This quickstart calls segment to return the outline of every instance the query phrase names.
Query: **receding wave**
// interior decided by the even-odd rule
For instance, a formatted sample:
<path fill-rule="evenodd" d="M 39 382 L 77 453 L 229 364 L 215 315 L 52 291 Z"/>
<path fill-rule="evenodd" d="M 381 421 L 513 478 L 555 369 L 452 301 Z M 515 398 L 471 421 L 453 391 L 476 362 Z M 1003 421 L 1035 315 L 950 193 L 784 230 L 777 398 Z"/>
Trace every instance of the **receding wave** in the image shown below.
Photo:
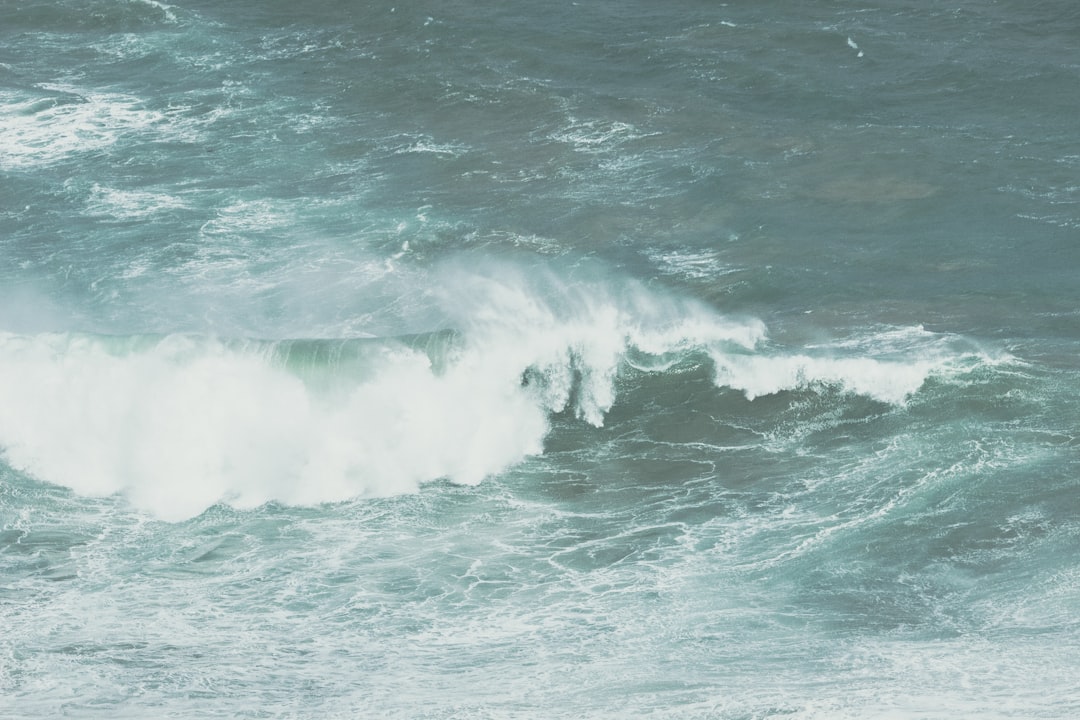
<path fill-rule="evenodd" d="M 311 504 L 409 492 L 436 478 L 471 485 L 541 452 L 554 415 L 569 412 L 588 425 L 602 426 L 627 371 L 677 374 L 679 363 L 691 357 L 712 363 L 716 385 L 741 390 L 748 398 L 802 388 L 862 394 L 887 403 L 902 403 L 932 375 L 981 361 L 917 327 L 905 331 L 906 344 L 880 343 L 886 351 L 875 357 L 873 342 L 786 351 L 771 345 L 760 320 L 727 318 L 704 306 L 654 293 L 638 285 L 569 286 L 506 272 L 458 279 L 446 302 L 453 329 L 395 338 L 255 340 L 183 335 L 117 337 L 67 333 L 0 334 L 0 443 L 8 463 L 39 479 L 91 495 L 123 494 L 136 506 L 168 521 L 189 518 L 220 502 L 248 508 L 268 502 Z"/>

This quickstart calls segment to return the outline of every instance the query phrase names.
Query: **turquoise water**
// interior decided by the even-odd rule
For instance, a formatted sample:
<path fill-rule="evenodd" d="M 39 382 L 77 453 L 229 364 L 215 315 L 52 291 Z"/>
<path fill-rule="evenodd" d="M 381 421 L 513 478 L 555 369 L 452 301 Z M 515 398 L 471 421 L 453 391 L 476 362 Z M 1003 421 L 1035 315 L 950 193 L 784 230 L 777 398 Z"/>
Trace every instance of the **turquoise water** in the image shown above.
<path fill-rule="evenodd" d="M 1080 12 L 1071 2 L 668 2 L 364 3 L 345 1 L 68 0 L 0 6 L 0 718 L 106 718 L 1072 718 L 1080 714 L 1080 564 L 1079 247 Z"/>

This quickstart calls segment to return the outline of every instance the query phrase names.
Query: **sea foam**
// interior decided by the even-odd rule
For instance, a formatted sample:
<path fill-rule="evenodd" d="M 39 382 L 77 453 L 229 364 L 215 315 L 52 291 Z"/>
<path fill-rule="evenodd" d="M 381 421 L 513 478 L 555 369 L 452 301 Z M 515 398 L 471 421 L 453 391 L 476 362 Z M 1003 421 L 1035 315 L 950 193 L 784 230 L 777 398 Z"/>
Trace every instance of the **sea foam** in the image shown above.
<path fill-rule="evenodd" d="M 115 144 L 122 135 L 145 132 L 160 127 L 166 117 L 160 112 L 145 108 L 143 101 L 130 95 L 86 90 L 67 85 L 43 84 L 38 92 L 31 95 L 7 90 L 0 92 L 0 120 L 5 126 L 6 139 L 0 146 L 0 168 L 22 170 L 56 163 L 77 155 L 102 151 Z"/>

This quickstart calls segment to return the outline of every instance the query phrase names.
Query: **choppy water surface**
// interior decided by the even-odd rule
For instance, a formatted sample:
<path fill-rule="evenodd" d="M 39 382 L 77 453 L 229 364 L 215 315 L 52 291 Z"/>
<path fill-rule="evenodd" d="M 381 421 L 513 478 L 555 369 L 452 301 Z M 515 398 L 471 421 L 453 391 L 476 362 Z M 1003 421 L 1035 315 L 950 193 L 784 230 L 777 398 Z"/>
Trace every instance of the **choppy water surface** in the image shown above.
<path fill-rule="evenodd" d="M 69 0 L 0 5 L 0 717 L 803 718 L 1073 718 L 1080 712 L 1074 669 L 1080 664 L 1080 449 L 1077 132 L 1080 14 L 1070 2 L 735 2 L 419 3 Z"/>

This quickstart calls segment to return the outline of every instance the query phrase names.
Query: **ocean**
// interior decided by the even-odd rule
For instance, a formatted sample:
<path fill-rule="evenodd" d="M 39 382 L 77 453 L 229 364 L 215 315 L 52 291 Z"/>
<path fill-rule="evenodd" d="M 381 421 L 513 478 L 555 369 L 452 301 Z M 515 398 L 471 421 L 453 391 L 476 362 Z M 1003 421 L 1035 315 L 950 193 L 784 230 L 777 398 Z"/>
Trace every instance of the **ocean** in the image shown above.
<path fill-rule="evenodd" d="M 0 0 L 0 718 L 654 718 L 1080 718 L 1080 6 L 1072 0 L 667 0 L 414 0 Z"/>

